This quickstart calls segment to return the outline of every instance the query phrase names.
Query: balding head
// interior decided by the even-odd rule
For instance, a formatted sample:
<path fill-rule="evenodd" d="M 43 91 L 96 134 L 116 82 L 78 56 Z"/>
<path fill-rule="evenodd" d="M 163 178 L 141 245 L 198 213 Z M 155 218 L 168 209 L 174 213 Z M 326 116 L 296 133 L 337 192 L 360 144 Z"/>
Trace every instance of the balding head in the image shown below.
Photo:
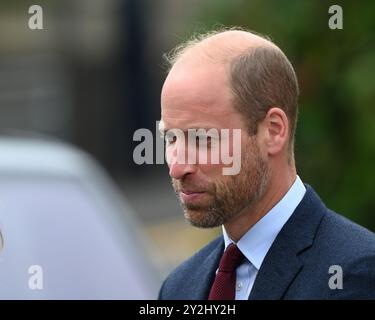
<path fill-rule="evenodd" d="M 299 92 L 296 75 L 291 64 L 285 55 L 275 44 L 265 37 L 247 31 L 232 29 L 231 30 L 217 31 L 199 35 L 175 48 L 166 57 L 170 65 L 169 74 L 177 73 L 182 69 L 194 69 L 208 64 L 212 64 L 224 67 L 233 97 L 233 105 L 245 120 L 250 134 L 256 134 L 259 122 L 264 119 L 268 110 L 274 107 L 278 107 L 286 113 L 289 123 L 289 151 L 290 161 L 294 158 L 293 151 L 294 139 L 297 117 L 297 101 Z"/>
<path fill-rule="evenodd" d="M 166 56 L 171 68 L 178 62 L 180 63 L 193 62 L 230 63 L 235 58 L 252 48 L 261 47 L 271 47 L 275 49 L 279 49 L 271 41 L 259 35 L 250 32 L 239 30 L 227 30 L 225 31 L 215 31 L 199 35 L 181 44 L 175 48 Z"/>

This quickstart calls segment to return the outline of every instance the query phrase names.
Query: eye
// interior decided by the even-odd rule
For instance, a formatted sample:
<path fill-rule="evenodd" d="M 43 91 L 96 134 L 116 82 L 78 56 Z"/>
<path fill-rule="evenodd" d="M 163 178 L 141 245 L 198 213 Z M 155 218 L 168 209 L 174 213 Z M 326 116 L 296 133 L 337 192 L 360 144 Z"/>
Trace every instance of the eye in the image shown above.
<path fill-rule="evenodd" d="M 176 135 L 172 134 L 166 134 L 165 136 L 165 140 L 166 144 L 171 145 L 169 144 L 173 144 L 175 143 L 177 139 Z"/>
<path fill-rule="evenodd" d="M 201 146 L 201 147 L 205 146 L 203 147 L 209 147 L 211 146 L 211 142 L 212 142 L 211 136 L 207 135 L 208 136 L 197 136 L 196 139 L 196 143 L 197 147 Z"/>

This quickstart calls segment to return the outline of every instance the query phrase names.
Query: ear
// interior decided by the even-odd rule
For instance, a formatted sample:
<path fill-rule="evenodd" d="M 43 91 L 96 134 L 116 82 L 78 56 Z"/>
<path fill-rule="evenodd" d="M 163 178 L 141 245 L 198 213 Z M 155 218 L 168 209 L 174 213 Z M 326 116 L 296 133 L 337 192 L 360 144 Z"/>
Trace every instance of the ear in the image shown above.
<path fill-rule="evenodd" d="M 265 118 L 262 123 L 264 138 L 265 147 L 268 155 L 275 155 L 279 153 L 287 147 L 289 135 L 289 122 L 287 117 L 284 111 L 277 107 L 272 107 L 267 113 Z"/>

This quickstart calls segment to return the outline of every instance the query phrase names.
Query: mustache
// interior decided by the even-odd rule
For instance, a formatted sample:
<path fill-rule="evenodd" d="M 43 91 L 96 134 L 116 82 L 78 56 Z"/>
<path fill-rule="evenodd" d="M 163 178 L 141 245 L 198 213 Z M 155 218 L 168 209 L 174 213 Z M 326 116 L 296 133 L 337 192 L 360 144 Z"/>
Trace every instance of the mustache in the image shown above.
<path fill-rule="evenodd" d="M 183 190 L 195 191 L 200 192 L 213 193 L 215 190 L 216 189 L 214 184 L 203 184 L 183 183 L 183 182 L 173 179 L 172 180 L 172 185 L 176 193 L 180 192 Z"/>

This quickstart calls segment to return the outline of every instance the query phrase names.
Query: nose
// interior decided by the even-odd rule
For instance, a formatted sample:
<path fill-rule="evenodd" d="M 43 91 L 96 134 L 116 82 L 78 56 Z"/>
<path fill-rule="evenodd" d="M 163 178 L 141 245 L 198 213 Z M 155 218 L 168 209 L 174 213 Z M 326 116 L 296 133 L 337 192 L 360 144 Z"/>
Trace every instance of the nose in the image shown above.
<path fill-rule="evenodd" d="M 196 172 L 196 165 L 192 164 L 181 164 L 176 161 L 173 160 L 169 166 L 169 174 L 171 178 L 177 179 L 181 179 L 185 176 L 189 174 L 192 174 Z"/>
<path fill-rule="evenodd" d="M 186 175 L 195 173 L 197 170 L 197 165 L 192 161 L 188 161 L 186 153 L 184 149 L 182 149 L 180 156 L 177 150 L 180 147 L 175 146 L 175 148 L 173 148 L 167 151 L 167 157 L 169 169 L 169 174 L 171 178 L 177 179 L 181 179 Z"/>

